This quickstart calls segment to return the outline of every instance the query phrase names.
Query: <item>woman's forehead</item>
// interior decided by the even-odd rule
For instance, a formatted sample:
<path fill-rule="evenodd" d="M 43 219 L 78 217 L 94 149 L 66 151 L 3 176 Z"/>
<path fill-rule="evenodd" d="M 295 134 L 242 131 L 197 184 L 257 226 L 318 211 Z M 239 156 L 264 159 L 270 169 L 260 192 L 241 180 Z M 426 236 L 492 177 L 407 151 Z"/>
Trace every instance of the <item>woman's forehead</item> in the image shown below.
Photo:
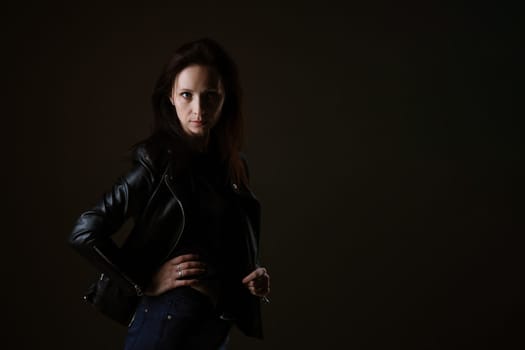
<path fill-rule="evenodd" d="M 178 73 L 174 82 L 174 88 L 178 89 L 199 90 L 208 89 L 221 90 L 221 82 L 220 75 L 216 71 L 216 70 L 210 67 L 201 65 L 190 65 Z"/>

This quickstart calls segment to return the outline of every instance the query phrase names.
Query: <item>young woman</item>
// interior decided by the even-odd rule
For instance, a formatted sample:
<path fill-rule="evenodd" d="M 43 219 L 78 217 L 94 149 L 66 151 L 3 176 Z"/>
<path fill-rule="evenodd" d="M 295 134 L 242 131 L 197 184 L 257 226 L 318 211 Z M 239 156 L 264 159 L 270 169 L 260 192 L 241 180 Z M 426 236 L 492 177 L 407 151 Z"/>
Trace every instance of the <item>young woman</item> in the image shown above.
<path fill-rule="evenodd" d="M 125 349 L 213 349 L 224 348 L 231 325 L 235 324 L 247 336 L 262 337 L 260 299 L 265 300 L 270 290 L 270 278 L 265 268 L 258 265 L 258 251 L 260 211 L 259 203 L 249 187 L 247 164 L 241 152 L 242 131 L 241 94 L 236 66 L 224 49 L 211 39 L 202 39 L 182 45 L 171 57 L 157 81 L 152 97 L 154 113 L 154 127 L 151 136 L 133 146 L 133 165 L 130 171 L 121 177 L 93 208 L 80 215 L 70 236 L 70 244 L 102 272 L 99 280 L 92 285 L 85 298 L 103 313 L 128 327 Z M 134 220 L 134 226 L 123 244 L 119 247 L 111 237 L 129 217 Z"/>

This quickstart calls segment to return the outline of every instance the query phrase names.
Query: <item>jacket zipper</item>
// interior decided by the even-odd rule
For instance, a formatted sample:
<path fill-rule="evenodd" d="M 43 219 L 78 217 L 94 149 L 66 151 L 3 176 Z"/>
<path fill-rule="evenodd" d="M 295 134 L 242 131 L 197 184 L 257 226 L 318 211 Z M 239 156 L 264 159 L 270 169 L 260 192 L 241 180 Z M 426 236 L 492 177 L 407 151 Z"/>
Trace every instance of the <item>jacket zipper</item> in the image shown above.
<path fill-rule="evenodd" d="M 97 254 L 103 258 L 107 264 L 108 264 L 116 271 L 131 285 L 132 285 L 136 292 L 137 296 L 142 296 L 143 292 L 141 288 L 135 283 L 125 274 L 105 255 L 94 245 L 93 244 L 93 248 Z M 101 278 L 101 280 L 103 275 L 102 273 Z"/>
<path fill-rule="evenodd" d="M 178 237 L 174 244 L 172 246 L 169 252 L 165 257 L 164 260 L 168 258 L 173 252 L 179 242 L 185 227 L 185 212 L 181 202 L 180 201 L 169 183 L 168 179 L 168 175 L 167 173 L 162 177 L 164 177 L 164 181 L 168 188 L 171 193 L 177 202 L 181 210 L 182 214 L 182 223 L 180 231 L 178 233 Z"/>
<path fill-rule="evenodd" d="M 108 264 L 118 273 L 121 275 L 124 280 L 128 283 L 135 289 L 137 296 L 142 296 L 143 292 L 141 288 L 135 283 L 124 273 L 97 247 L 94 244 L 93 247 L 94 251 Z M 181 229 L 178 234 L 178 238 L 171 248 L 169 253 L 167 254 L 166 258 L 170 256 L 178 243 L 181 237 L 183 231 L 185 227 L 185 213 L 182 204 L 176 195 L 174 191 L 169 183 L 168 178 L 168 166 L 163 173 L 163 179 L 169 190 L 177 202 L 181 210 L 182 214 L 182 224 Z M 158 191 L 159 187 L 157 187 L 154 192 L 150 197 L 150 201 L 154 194 Z M 100 279 L 103 279 L 104 273 L 100 274 Z M 147 207 L 150 202 L 148 201 Z M 83 298 L 86 299 L 86 297 Z"/>

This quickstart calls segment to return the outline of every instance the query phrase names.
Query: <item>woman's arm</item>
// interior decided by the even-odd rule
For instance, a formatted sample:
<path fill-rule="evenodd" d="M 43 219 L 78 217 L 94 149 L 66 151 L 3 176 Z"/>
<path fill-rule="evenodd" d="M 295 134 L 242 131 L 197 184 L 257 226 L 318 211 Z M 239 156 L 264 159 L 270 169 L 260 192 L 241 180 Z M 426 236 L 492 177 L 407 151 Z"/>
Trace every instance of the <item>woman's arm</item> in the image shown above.
<path fill-rule="evenodd" d="M 266 268 L 260 266 L 258 249 L 259 241 L 259 219 L 257 219 L 256 229 L 254 228 L 248 216 L 246 216 L 247 220 L 248 235 L 247 246 L 251 248 L 254 255 L 254 270 L 249 274 L 243 278 L 242 283 L 249 289 L 250 293 L 256 296 L 261 297 L 264 302 L 269 303 L 268 296 L 270 292 L 270 276 Z M 247 179 L 249 180 L 249 169 L 246 157 L 243 153 L 240 153 L 240 157 L 242 161 Z M 259 213 L 257 217 L 261 214 Z"/>
<path fill-rule="evenodd" d="M 80 254 L 101 271 L 130 291 L 130 293 L 142 294 L 143 287 L 134 282 L 125 272 L 125 260 L 120 250 L 111 237 L 124 223 L 128 218 L 137 216 L 149 197 L 154 181 L 154 170 L 150 158 L 142 145 L 135 150 L 132 169 L 118 179 L 111 189 L 104 194 L 94 207 L 82 213 L 76 222 L 69 237 L 69 244 Z"/>

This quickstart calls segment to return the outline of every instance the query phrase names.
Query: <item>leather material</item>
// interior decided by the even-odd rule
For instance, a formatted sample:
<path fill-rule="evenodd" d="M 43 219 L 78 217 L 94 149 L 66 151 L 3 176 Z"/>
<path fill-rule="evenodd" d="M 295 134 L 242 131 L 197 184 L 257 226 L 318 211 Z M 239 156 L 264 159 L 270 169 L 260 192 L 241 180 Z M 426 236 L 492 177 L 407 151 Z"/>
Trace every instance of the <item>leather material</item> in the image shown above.
<path fill-rule="evenodd" d="M 93 208 L 82 213 L 74 226 L 69 238 L 70 245 L 102 272 L 101 278 L 91 285 L 84 298 L 105 315 L 126 326 L 130 322 L 142 291 L 147 285 L 152 275 L 165 261 L 176 245 L 184 231 L 185 216 L 184 209 L 176 193 L 177 181 L 172 152 L 169 148 L 154 162 L 143 144 L 135 149 L 132 169 L 119 178 L 113 186 Z M 246 248 L 249 252 L 250 260 L 247 265 L 257 267 L 260 223 L 260 203 L 249 188 L 231 183 L 231 189 L 236 194 L 246 219 L 242 227 L 246 240 Z M 262 338 L 262 331 L 259 299 L 247 293 L 239 302 L 239 311 L 236 317 L 238 326 L 246 335 Z M 134 219 L 134 225 L 126 240 L 121 247 L 117 246 L 111 237 L 129 219 Z"/>

